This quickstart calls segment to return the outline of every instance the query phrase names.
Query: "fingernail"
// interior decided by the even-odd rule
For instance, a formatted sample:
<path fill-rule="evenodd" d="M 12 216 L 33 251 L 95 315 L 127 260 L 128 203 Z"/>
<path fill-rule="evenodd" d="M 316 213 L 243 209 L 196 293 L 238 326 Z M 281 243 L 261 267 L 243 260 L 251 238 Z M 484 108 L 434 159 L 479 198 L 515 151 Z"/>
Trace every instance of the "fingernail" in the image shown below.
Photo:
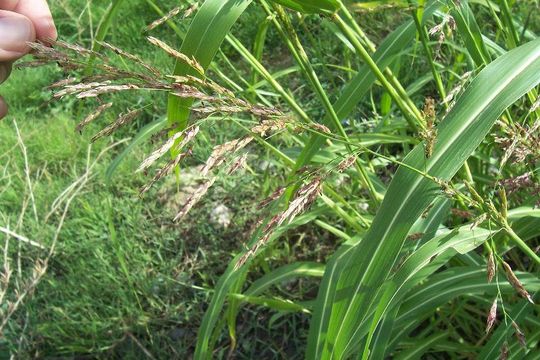
<path fill-rule="evenodd" d="M 26 42 L 34 40 L 34 30 L 30 21 L 24 17 L 19 16 L 0 17 L 0 49 L 5 51 L 25 53 L 28 48 Z"/>

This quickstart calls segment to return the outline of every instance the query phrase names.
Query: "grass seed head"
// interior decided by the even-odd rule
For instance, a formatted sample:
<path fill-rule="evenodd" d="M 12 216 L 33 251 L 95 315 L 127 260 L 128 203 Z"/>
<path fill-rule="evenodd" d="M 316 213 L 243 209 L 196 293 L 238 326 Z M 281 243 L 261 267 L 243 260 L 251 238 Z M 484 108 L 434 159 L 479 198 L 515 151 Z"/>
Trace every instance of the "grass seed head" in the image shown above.
<path fill-rule="evenodd" d="M 170 20 L 176 16 L 180 13 L 181 9 L 180 7 L 175 7 L 170 11 L 162 17 L 154 21 L 146 27 L 145 31 L 147 32 L 153 30 L 164 23 Z"/>
<path fill-rule="evenodd" d="M 233 174 L 233 173 L 242 168 L 245 168 L 247 164 L 248 154 L 247 152 L 236 158 L 233 163 L 228 170 L 227 173 L 229 175 Z"/>
<path fill-rule="evenodd" d="M 150 36 L 146 38 L 150 43 L 160 48 L 168 54 L 173 57 L 182 62 L 183 62 L 198 72 L 199 74 L 204 75 L 204 68 L 193 58 L 191 58 L 184 54 L 174 49 L 162 41 L 154 37 Z"/>
<path fill-rule="evenodd" d="M 60 80 L 46 87 L 46 89 L 52 89 L 64 87 L 68 85 L 70 85 L 76 82 L 78 78 L 74 77 L 68 77 L 68 78 Z"/>
<path fill-rule="evenodd" d="M 97 87 L 109 85 L 111 81 L 105 81 L 103 82 L 94 82 L 71 84 L 65 85 L 63 89 L 57 92 L 52 96 L 55 98 L 61 98 L 65 96 L 70 95 L 77 94 L 81 92 L 90 90 Z"/>
<path fill-rule="evenodd" d="M 421 216 L 422 219 L 427 219 L 428 216 L 430 212 L 434 205 L 434 203 L 431 203 L 423 212 Z"/>
<path fill-rule="evenodd" d="M 192 111 L 203 114 L 209 114 L 222 113 L 229 114 L 240 113 L 245 111 L 245 109 L 237 106 L 223 105 L 221 106 L 207 106 L 195 107 L 191 109 Z M 182 97 L 194 97 L 192 96 L 183 96 L 186 94 L 182 94 L 181 98 Z M 175 92 L 174 95 L 178 95 Z"/>
<path fill-rule="evenodd" d="M 452 198 L 456 196 L 457 194 L 456 190 L 455 190 L 449 182 L 443 179 L 435 178 L 434 180 L 440 187 L 442 193 L 447 197 Z"/>
<path fill-rule="evenodd" d="M 52 44 L 56 47 L 61 47 L 76 53 L 78 57 L 79 56 L 83 56 L 87 57 L 94 56 L 100 58 L 104 57 L 100 53 L 91 50 L 79 45 L 65 42 L 60 40 L 57 40 Z"/>
<path fill-rule="evenodd" d="M 225 162 L 228 156 L 235 153 L 244 148 L 251 142 L 252 142 L 253 138 L 248 136 L 248 137 L 233 140 L 223 144 L 215 146 L 210 156 L 207 160 L 201 172 L 201 176 L 207 176 L 210 171 L 218 167 Z"/>
<path fill-rule="evenodd" d="M 223 87 L 207 78 L 205 79 L 201 79 L 197 77 L 189 75 L 183 76 L 172 75 L 168 75 L 167 78 L 173 79 L 174 83 L 179 85 L 186 84 L 195 85 L 206 88 L 215 92 L 216 94 L 223 95 L 230 98 L 235 98 L 235 94 L 230 90 Z"/>
<path fill-rule="evenodd" d="M 210 187 L 215 183 L 216 177 L 212 177 L 199 186 L 195 191 L 188 199 L 180 211 L 175 217 L 173 221 L 176 222 L 184 218 L 189 212 L 201 199 L 208 191 Z"/>
<path fill-rule="evenodd" d="M 51 47 L 38 42 L 28 42 L 27 44 L 30 48 L 34 57 L 39 60 L 44 60 L 48 62 L 59 62 L 63 63 L 68 62 L 71 60 L 68 55 Z"/>
<path fill-rule="evenodd" d="M 526 340 L 525 335 L 515 321 L 512 321 L 512 327 L 513 325 L 515 335 L 518 342 L 523 348 L 526 348 Z"/>
<path fill-rule="evenodd" d="M 316 177 L 311 181 L 305 185 L 300 188 L 295 195 L 295 197 L 289 205 L 288 209 L 283 212 L 280 220 L 278 225 L 281 225 L 286 219 L 290 222 L 299 214 L 306 210 L 316 199 L 320 193 L 322 188 L 322 183 L 323 179 L 320 177 Z"/>
<path fill-rule="evenodd" d="M 495 137 L 495 142 L 501 145 L 504 154 L 501 160 L 500 168 L 503 168 L 506 163 L 510 160 L 514 163 L 520 163 L 527 162 L 533 164 L 540 159 L 540 149 L 537 144 L 540 144 L 540 120 L 538 120 L 530 126 L 523 126 L 517 123 L 513 124 L 510 126 L 503 123 L 499 123 L 505 133 L 505 136 L 499 137 Z"/>
<path fill-rule="evenodd" d="M 426 158 L 430 158 L 433 152 L 436 140 L 437 133 L 437 129 L 435 127 L 436 114 L 435 109 L 435 103 L 434 99 L 428 97 L 425 99 L 425 103 L 423 111 L 424 119 L 426 123 L 426 127 L 420 135 L 425 142 L 424 146 L 425 150 L 425 154 Z"/>
<path fill-rule="evenodd" d="M 486 324 L 486 334 L 489 334 L 496 320 L 497 314 L 497 299 L 496 297 L 489 311 Z"/>
<path fill-rule="evenodd" d="M 475 219 L 474 219 L 470 227 L 471 231 L 472 230 L 481 224 L 488 219 L 488 214 L 484 213 L 480 215 Z"/>
<path fill-rule="evenodd" d="M 496 265 L 494 255 L 492 251 L 490 251 L 489 254 L 487 264 L 487 279 L 489 283 L 491 283 L 495 275 L 496 269 Z"/>
<path fill-rule="evenodd" d="M 260 118 L 264 118 L 279 117 L 283 116 L 283 113 L 279 110 L 275 108 L 262 106 L 260 105 L 251 105 L 247 107 L 247 111 L 253 115 Z"/>
<path fill-rule="evenodd" d="M 184 12 L 183 17 L 184 19 L 189 17 L 198 9 L 199 5 L 199 3 L 197 2 L 192 5 Z"/>
<path fill-rule="evenodd" d="M 337 167 L 337 171 L 341 173 L 342 173 L 348 169 L 355 164 L 356 160 L 356 155 L 352 155 L 348 157 L 345 160 L 341 161 Z"/>
<path fill-rule="evenodd" d="M 535 304 L 532 298 L 521 282 L 517 277 L 513 271 L 509 264 L 503 261 L 502 263 L 505 270 L 506 276 L 509 282 L 514 288 L 518 293 L 520 295 L 524 298 L 528 300 L 531 304 Z"/>
<path fill-rule="evenodd" d="M 500 180 L 499 184 L 510 194 L 523 190 L 527 191 L 531 195 L 536 196 L 540 195 L 540 183 L 533 178 L 533 172 L 529 172 L 522 175 L 515 177 L 507 179 Z M 540 202 L 540 198 L 538 199 L 536 207 Z"/>
<path fill-rule="evenodd" d="M 191 86 L 183 84 L 173 84 L 173 91 L 170 93 L 173 95 L 182 98 L 191 98 L 199 100 L 213 103 L 217 103 L 222 102 L 219 98 L 205 94 L 205 93 Z M 233 110 L 227 111 L 224 106 L 223 109 L 218 109 L 207 106 L 193 107 L 192 111 L 203 113 L 228 112 L 239 112 L 243 111 L 242 109 L 238 110 Z"/>
<path fill-rule="evenodd" d="M 178 166 L 182 160 L 188 156 L 192 155 L 192 150 L 188 148 L 188 151 L 180 154 L 173 159 L 167 162 L 165 166 L 158 170 L 156 174 L 151 181 L 142 187 L 139 191 L 139 195 L 141 196 L 145 193 L 157 182 L 164 177 L 170 174 L 172 170 Z"/>
<path fill-rule="evenodd" d="M 265 207 L 269 204 L 282 196 L 286 189 L 285 187 L 280 187 L 276 190 L 269 196 L 258 204 L 256 208 L 261 209 Z"/>
<path fill-rule="evenodd" d="M 174 147 L 178 150 L 182 148 L 195 138 L 199 131 L 201 129 L 197 126 L 186 129 L 188 130 L 176 133 L 167 140 L 161 147 L 157 149 L 149 156 L 144 160 L 136 171 L 137 172 L 145 171 L 160 158 L 166 153 Z M 179 143 L 179 139 L 184 136 L 184 137 Z"/>
<path fill-rule="evenodd" d="M 451 213 L 455 216 L 459 218 L 465 219 L 469 219 L 473 216 L 471 212 L 467 210 L 458 209 L 456 208 L 452 208 L 451 211 Z"/>
<path fill-rule="evenodd" d="M 421 239 L 425 234 L 421 232 L 417 233 L 415 233 L 408 235 L 407 239 L 411 241 L 417 241 Z"/>
<path fill-rule="evenodd" d="M 286 123 L 281 119 L 276 119 L 274 120 L 263 120 L 257 125 L 251 128 L 252 132 L 261 136 L 262 137 L 267 137 L 270 133 L 274 133 L 286 128 Z"/>
<path fill-rule="evenodd" d="M 120 85 L 106 85 L 98 86 L 92 89 L 80 93 L 75 96 L 79 99 L 97 97 L 104 94 L 109 94 L 122 91 L 131 90 L 136 90 L 141 89 L 139 85 L 133 84 L 124 84 Z"/>
<path fill-rule="evenodd" d="M 277 214 L 272 217 L 263 230 L 263 236 L 257 241 L 255 245 L 248 250 L 238 261 L 235 265 L 235 271 L 243 265 L 258 252 L 258 250 L 266 244 L 276 229 L 288 220 L 289 224 L 296 216 L 306 210 L 317 198 L 321 191 L 323 178 L 317 176 L 308 183 L 304 185 L 296 192 L 295 197 L 290 203 L 286 210 Z"/>
<path fill-rule="evenodd" d="M 98 118 L 107 110 L 111 107 L 112 107 L 113 103 L 108 103 L 101 105 L 95 110 L 91 113 L 82 121 L 76 126 L 76 131 L 81 133 L 83 129 L 89 124 Z"/>
<path fill-rule="evenodd" d="M 322 124 L 318 123 L 313 123 L 309 125 L 312 129 L 318 132 L 329 134 L 331 134 L 331 130 L 326 126 Z"/>
<path fill-rule="evenodd" d="M 121 127 L 131 122 L 142 113 L 142 109 L 139 109 L 130 111 L 125 114 L 120 114 L 116 121 L 110 124 L 96 134 L 92 137 L 91 141 L 94 142 L 103 137 L 109 136 L 115 131 Z"/>
<path fill-rule="evenodd" d="M 161 76 L 161 72 L 157 69 L 141 60 L 139 57 L 117 47 L 109 43 L 105 42 L 99 42 L 100 45 L 109 50 L 117 54 L 142 66 L 151 73 L 156 76 Z"/>

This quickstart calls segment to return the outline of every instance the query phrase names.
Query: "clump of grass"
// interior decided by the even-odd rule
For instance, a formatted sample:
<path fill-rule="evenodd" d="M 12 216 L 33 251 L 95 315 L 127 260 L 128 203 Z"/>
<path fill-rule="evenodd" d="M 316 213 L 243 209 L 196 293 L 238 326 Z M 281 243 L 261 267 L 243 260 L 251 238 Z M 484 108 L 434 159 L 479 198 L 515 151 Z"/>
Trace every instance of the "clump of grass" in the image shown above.
<path fill-rule="evenodd" d="M 537 137 L 537 91 L 540 54 L 538 40 L 526 41 L 527 23 L 519 34 L 509 5 L 505 0 L 497 10 L 489 5 L 481 8 L 494 19 L 490 33 L 484 34 L 467 2 L 430 3 L 425 7 L 408 4 L 402 8 L 412 17 L 376 45 L 366 34 L 350 9 L 340 2 L 285 2 L 258 1 L 268 18 L 258 31 L 253 52 L 228 33 L 250 2 L 207 0 L 194 18 L 179 51 L 153 36 L 147 40 L 177 61 L 172 77 L 137 56 L 107 43 L 98 44 L 131 64 L 128 70 L 111 65 L 105 54 L 60 41 L 54 50 L 34 43 L 38 65 L 55 60 L 65 71 L 81 71 L 90 61 L 94 67 L 92 74 L 55 85 L 57 99 L 69 95 L 79 99 L 106 99 L 78 125 L 81 130 L 109 109 L 112 95 L 143 91 L 169 94 L 167 140 L 138 167 L 144 172 L 165 161 L 140 193 L 148 192 L 155 183 L 192 158 L 194 146 L 217 120 L 229 119 L 246 134 L 216 145 L 210 140 L 212 151 L 202 163 L 193 192 L 186 198 L 174 219 L 181 222 L 217 181 L 225 182 L 240 166 L 253 173 L 247 151 L 258 142 L 283 178 L 276 184 L 268 184 L 260 215 L 227 267 L 212 290 L 196 287 L 212 298 L 198 331 L 195 358 L 211 358 L 215 349 L 232 354 L 247 346 L 238 343 L 237 318 L 246 305 L 266 307 L 276 312 L 275 317 L 310 314 L 305 357 L 316 359 L 359 357 L 366 359 L 437 353 L 444 338 L 447 355 L 492 358 L 494 348 L 505 358 L 512 352 L 530 353 L 535 342 L 525 338 L 535 328 L 522 317 L 539 285 L 533 275 L 540 263 L 532 242 L 537 236 L 538 210 L 533 207 L 537 188 L 529 185 L 536 171 L 537 155 L 531 147 Z M 336 238 L 333 255 L 320 259 L 325 264 L 286 264 L 275 262 L 282 238 L 296 227 L 308 225 L 319 227 Z M 262 50 L 269 24 L 296 64 L 294 69 L 285 69 L 309 96 L 309 102 L 298 98 L 295 85 L 284 86 L 281 74 L 272 74 L 264 64 Z M 343 63 L 332 65 L 315 37 L 297 32 L 315 12 L 324 17 L 346 56 Z M 225 85 L 217 82 L 207 70 L 225 39 L 248 67 L 244 72 L 222 58 L 233 74 L 226 77 L 216 65 L 211 69 Z M 294 295 L 281 289 L 281 277 L 321 277 L 317 296 L 295 289 Z M 134 119 L 142 110 L 131 108 L 93 137 L 108 136 Z M 146 354 L 150 353 L 132 332 L 149 326 L 140 316 L 129 321 L 120 343 L 128 338 Z M 362 104 L 368 103 L 367 121 L 356 127 L 348 117 Z M 483 142 L 497 121 L 505 133 L 494 136 L 502 149 Z M 150 25 L 150 29 L 170 21 L 181 12 L 176 8 Z M 350 73 L 348 84 L 334 94 L 340 72 Z M 521 199 L 508 197 L 523 187 L 533 191 Z M 125 259 L 118 258 L 130 288 L 133 283 L 124 267 Z M 260 270 L 265 275 L 251 283 L 253 270 Z M 137 291 L 130 289 L 141 310 L 143 301 Z M 227 346 L 221 331 L 226 325 L 231 344 Z M 505 323 L 495 324 L 498 312 L 503 314 Z M 301 12 L 292 14 L 279 4 Z M 438 33 L 436 45 L 428 39 Z M 410 339 L 422 344 L 411 348 Z M 116 234 L 109 222 L 111 238 Z M 450 214 L 459 222 L 446 220 Z M 304 295 L 314 301 L 305 304 Z"/>
<path fill-rule="evenodd" d="M 137 199 L 137 188 L 146 182 L 142 174 L 134 174 L 134 170 L 144 157 L 144 152 L 152 149 L 149 145 L 133 153 L 118 170 L 117 180 L 108 187 L 104 186 L 102 175 L 114 153 L 111 149 L 96 161 L 96 156 L 109 145 L 105 141 L 90 145 L 92 131 L 98 131 L 98 124 L 91 124 L 82 136 L 74 131 L 75 124 L 68 118 L 51 118 L 40 122 L 24 122 L 19 131 L 26 147 L 38 218 L 35 219 L 26 185 L 24 162 L 14 126 L 8 122 L 1 124 L 3 162 L 0 180 L 0 228 L 11 230 L 9 234 L 1 232 L 2 248 L 8 243 L 8 260 L 2 255 L 2 272 L 8 267 L 13 274 L 2 305 L 16 301 L 16 288 L 24 297 L 7 322 L 0 347 L 5 354 L 52 356 L 142 356 L 143 352 L 137 342 L 157 358 L 178 354 L 181 358 L 193 352 L 192 340 L 196 333 L 195 323 L 199 320 L 209 293 L 200 289 L 212 287 L 227 255 L 234 250 L 248 220 L 238 212 L 250 202 L 254 195 L 231 197 L 231 188 L 245 185 L 249 180 L 247 176 L 231 177 L 230 184 L 224 184 L 208 194 L 209 203 L 195 214 L 189 224 L 172 224 L 178 205 L 169 203 L 176 189 L 173 178 L 159 190 L 172 193 L 162 198 L 158 192 L 144 201 Z M 73 184 L 82 185 L 81 179 L 86 182 L 73 200 L 58 234 L 56 249 L 39 281 L 34 282 L 33 268 L 45 259 L 65 205 L 65 196 L 55 203 L 55 199 Z M 226 203 L 234 215 L 235 226 L 226 230 L 208 223 L 207 214 L 215 203 Z M 90 174 L 85 174 L 87 160 L 95 164 Z M 45 250 L 32 246 L 37 241 Z M 49 162 L 44 161 L 49 151 Z"/>

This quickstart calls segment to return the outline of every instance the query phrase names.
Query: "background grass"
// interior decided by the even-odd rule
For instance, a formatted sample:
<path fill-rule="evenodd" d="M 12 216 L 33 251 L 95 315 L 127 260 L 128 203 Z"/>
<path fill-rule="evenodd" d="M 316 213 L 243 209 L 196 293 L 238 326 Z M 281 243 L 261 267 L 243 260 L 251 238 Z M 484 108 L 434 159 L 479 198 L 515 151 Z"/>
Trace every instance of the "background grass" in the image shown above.
<path fill-rule="evenodd" d="M 197 330 L 212 288 L 231 257 L 242 243 L 256 216 L 254 200 L 273 189 L 272 172 L 276 170 L 263 155 L 259 163 L 263 176 L 256 176 L 246 172 L 222 182 L 211 191 L 204 204 L 194 209 L 186 221 L 176 224 L 171 221 L 182 204 L 173 178 L 140 200 L 137 189 L 147 181 L 133 171 L 154 146 L 147 143 L 128 156 L 116 172 L 111 183 L 105 183 L 104 172 L 122 146 L 109 150 L 92 171 L 95 176 L 74 201 L 60 234 L 58 246 L 47 273 L 35 293 L 17 312 L 8 325 L 0 342 L 0 358 L 8 358 L 11 352 L 19 358 L 110 358 L 137 359 L 149 357 L 187 359 L 193 352 Z M 89 151 L 91 160 L 114 140 L 107 139 L 90 146 L 90 138 L 101 126 L 92 124 L 82 135 L 74 132 L 78 108 L 72 101 L 51 102 L 46 86 L 65 77 L 54 65 L 43 68 L 16 71 L 1 90 L 10 106 L 10 114 L 0 125 L 0 222 L 13 228 L 22 213 L 23 217 L 19 232 L 30 239 L 42 239 L 47 246 L 55 231 L 54 220 L 44 221 L 58 195 L 84 173 Z M 304 316 L 294 315 L 277 318 L 270 329 L 264 324 L 274 313 L 248 310 L 244 313 L 239 335 L 258 340 L 244 343 L 238 350 L 239 358 L 252 358 L 256 355 L 280 358 L 301 356 L 300 344 L 307 335 L 307 321 Z M 123 4 L 120 20 L 113 25 L 108 41 L 147 60 L 167 73 L 172 71 L 173 61 L 144 40 L 142 29 L 158 17 L 144 1 Z M 106 10 L 107 2 L 67 1 L 50 1 L 61 39 L 89 46 L 97 25 Z M 115 110 L 153 102 L 136 124 L 115 134 L 115 140 L 128 139 L 146 124 L 162 116 L 166 105 L 166 96 L 134 99 L 130 97 L 115 99 Z M 238 130 L 226 123 L 209 129 L 199 142 L 193 163 L 200 163 L 208 157 L 215 143 L 238 135 Z M 270 255 L 277 258 L 293 257 L 295 252 L 303 252 L 305 257 L 316 256 L 318 246 L 306 251 L 305 234 L 303 229 L 300 234 L 291 234 L 290 244 Z M 26 148 L 38 218 L 30 211 L 23 211 L 23 204 L 29 193 L 26 183 L 24 157 L 18 144 L 14 121 L 18 126 Z M 211 223 L 209 214 L 220 204 L 226 205 L 232 215 L 230 227 L 226 228 Z M 260 10 L 252 12 L 239 26 L 241 39 L 251 39 L 256 29 L 254 25 L 263 15 Z M 171 44 L 178 43 L 177 37 L 165 25 L 151 34 Z M 40 251 L 25 247 L 23 257 L 29 262 L 41 255 Z M 169 0 L 158 3 L 165 10 L 173 9 L 179 2 Z M 112 115 L 106 115 L 99 124 L 114 120 Z M 183 178 L 183 186 L 191 184 Z"/>
<path fill-rule="evenodd" d="M 145 178 L 133 170 L 153 148 L 152 143 L 139 147 L 122 163 L 109 184 L 104 176 L 107 167 L 125 144 L 121 144 L 105 153 L 92 171 L 94 176 L 73 203 L 59 237 L 58 247 L 47 273 L 34 294 L 13 317 L 0 341 L 0 359 L 16 353 L 19 358 L 67 358 L 186 359 L 193 353 L 197 330 L 213 287 L 235 252 L 242 246 L 259 214 L 254 205 L 284 179 L 286 173 L 274 164 L 270 155 L 261 149 L 250 163 L 255 169 L 219 181 L 202 205 L 196 207 L 186 220 L 176 224 L 171 221 L 180 205 L 177 183 L 172 178 L 140 200 L 137 189 L 145 183 Z M 159 95 L 116 98 L 115 109 L 98 122 L 102 125 L 112 120 L 113 114 L 127 107 L 146 106 L 144 113 L 133 125 L 91 146 L 90 136 L 100 128 L 96 123 L 81 135 L 74 132 L 80 110 L 72 101 L 52 102 L 44 87 L 65 77 L 56 67 L 18 70 L 0 90 L 10 105 L 10 116 L 0 124 L 0 225 L 9 225 L 31 239 L 41 239 L 46 247 L 54 235 L 58 214 L 46 218 L 57 196 L 84 173 L 87 162 L 114 142 L 130 138 L 145 125 L 163 116 L 167 97 Z M 237 337 L 243 339 L 233 356 L 240 359 L 302 358 L 309 325 L 307 315 L 281 314 L 249 306 L 240 314 Z M 143 39 L 142 28 L 157 18 L 146 1 L 124 3 L 108 37 L 108 41 L 147 60 L 167 73 L 172 72 L 173 62 Z M 269 262 L 286 263 L 294 259 L 323 261 L 338 241 L 333 235 L 313 226 L 299 228 L 286 234 L 277 246 L 260 259 L 260 272 L 269 271 Z M 88 46 L 109 2 L 52 0 L 51 5 L 62 39 Z M 342 46 L 326 31 L 324 19 L 312 17 L 298 26 L 303 41 L 319 44 L 308 49 L 312 64 L 342 64 Z M 194 156 L 186 165 L 193 167 L 179 185 L 188 188 L 197 176 L 195 167 L 207 158 L 215 144 L 238 136 L 242 133 L 227 121 L 217 121 L 199 138 Z M 357 129 L 373 128 L 386 114 L 377 110 L 385 96 L 383 91 L 375 88 L 344 124 Z M 391 10 L 358 16 L 376 44 L 405 17 Z M 269 69 L 277 71 L 294 65 L 272 26 L 265 45 L 272 50 L 262 61 Z M 306 89 L 299 75 L 294 71 L 284 80 L 307 112 L 315 118 L 319 116 L 320 108 L 314 95 Z M 257 7 L 252 7 L 235 27 L 233 32 L 248 47 L 257 33 L 257 24 L 267 16 Z M 428 67 L 412 54 L 405 57 L 393 70 L 407 85 L 428 74 Z M 218 67 L 234 80 L 240 82 L 249 69 L 226 43 L 222 49 L 231 62 L 219 56 Z M 303 299 L 316 297 L 316 284 L 305 279 L 281 285 L 277 292 L 291 298 L 299 293 Z M 342 68 L 320 73 L 327 92 L 334 95 L 353 72 Z M 462 315 L 474 311 L 464 301 L 453 303 L 443 310 L 442 318 L 450 318 L 459 312 L 455 323 L 466 324 L 472 317 Z M 211 222 L 210 213 L 221 203 L 231 212 L 231 226 L 224 228 Z M 24 156 L 18 143 L 15 122 L 27 149 L 32 191 L 27 186 Z M 41 253 L 36 248 L 22 247 L 22 272 Z M 178 44 L 178 38 L 165 25 L 151 34 L 171 44 Z M 526 19 L 534 2 L 523 2 L 516 8 L 518 17 Z M 228 344 L 224 334 L 215 356 L 228 356 Z M 387 163 L 377 164 L 378 173 L 388 180 L 392 169 Z M 529 21 L 533 32 L 540 30 L 539 13 L 532 13 Z M 178 1 L 162 0 L 157 3 L 166 11 L 178 5 Z M 31 192 L 35 200 L 36 214 L 24 206 Z M 346 181 L 340 185 L 352 190 L 357 186 Z M 465 327 L 480 327 L 481 320 Z M 423 90 L 435 94 L 435 86 Z M 91 109 L 95 104 L 90 101 L 84 109 Z M 291 137 L 282 139 L 292 145 Z"/>

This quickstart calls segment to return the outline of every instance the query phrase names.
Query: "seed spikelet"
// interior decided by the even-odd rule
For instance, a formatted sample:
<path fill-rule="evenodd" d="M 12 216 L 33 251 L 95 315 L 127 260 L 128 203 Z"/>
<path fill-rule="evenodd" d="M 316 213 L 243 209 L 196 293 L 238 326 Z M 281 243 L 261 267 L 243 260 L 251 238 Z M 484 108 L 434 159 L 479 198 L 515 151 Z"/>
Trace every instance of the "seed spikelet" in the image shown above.
<path fill-rule="evenodd" d="M 146 38 L 150 43 L 162 49 L 168 54 L 173 57 L 183 62 L 191 67 L 195 70 L 202 75 L 204 74 L 204 70 L 200 64 L 193 58 L 191 58 L 184 54 L 179 52 L 168 45 L 162 41 L 154 37 L 151 36 Z"/>
<path fill-rule="evenodd" d="M 161 18 L 154 21 L 146 27 L 145 31 L 150 31 L 156 28 L 176 16 L 180 13 L 181 9 L 180 7 L 175 7 Z"/>
<path fill-rule="evenodd" d="M 195 192 L 191 195 L 179 213 L 175 217 L 173 221 L 177 222 L 187 215 L 194 205 L 196 205 L 214 183 L 217 177 L 212 177 L 197 188 Z"/>
<path fill-rule="evenodd" d="M 110 124 L 103 129 L 92 137 L 91 141 L 94 142 L 102 137 L 111 135 L 115 131 L 119 128 L 127 124 L 132 121 L 143 112 L 140 108 L 129 112 L 125 114 L 121 114 L 116 121 Z"/>
<path fill-rule="evenodd" d="M 486 334 L 489 334 L 495 322 L 497 315 L 497 299 L 496 297 L 492 305 L 488 314 L 486 328 Z"/>
<path fill-rule="evenodd" d="M 90 123 L 102 115 L 105 111 L 111 107 L 112 107 L 113 103 L 108 103 L 106 104 L 100 105 L 97 109 L 90 114 L 82 121 L 76 126 L 76 131 L 78 132 L 82 132 L 83 128 L 87 126 Z"/>
<path fill-rule="evenodd" d="M 156 150 L 149 156 L 144 160 L 136 171 L 137 172 L 145 171 L 147 169 L 156 161 L 160 158 L 174 146 L 177 145 L 176 148 L 181 149 L 188 143 L 197 135 L 199 131 L 199 127 L 197 126 L 186 131 L 176 133 L 165 142 L 160 148 Z M 178 140 L 185 135 L 181 142 L 177 144 Z"/>
<path fill-rule="evenodd" d="M 534 302 L 532 298 L 521 282 L 517 277 L 513 271 L 509 264 L 503 261 L 503 266 L 505 270 L 506 275 L 509 282 L 514 288 L 522 297 L 526 299 L 532 304 L 534 304 Z"/>
<path fill-rule="evenodd" d="M 494 257 L 493 252 L 490 252 L 488 257 L 487 266 L 487 279 L 489 283 L 491 283 L 494 277 L 496 269 L 496 266 Z"/>

